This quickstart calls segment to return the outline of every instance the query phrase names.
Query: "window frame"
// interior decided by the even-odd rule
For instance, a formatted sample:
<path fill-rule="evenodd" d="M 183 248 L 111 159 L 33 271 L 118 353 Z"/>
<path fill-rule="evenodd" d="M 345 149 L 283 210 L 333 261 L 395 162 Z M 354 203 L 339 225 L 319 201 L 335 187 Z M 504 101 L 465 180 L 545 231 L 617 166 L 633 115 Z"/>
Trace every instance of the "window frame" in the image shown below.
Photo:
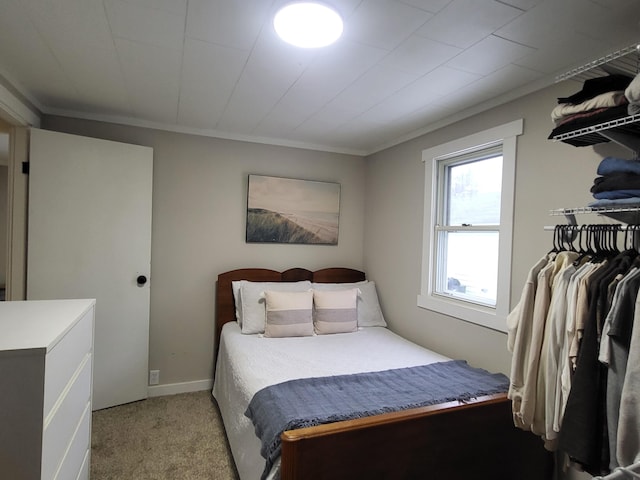
<path fill-rule="evenodd" d="M 503 156 L 503 149 L 502 142 L 490 144 L 461 155 L 455 154 L 438 158 L 437 165 L 438 187 L 442 187 L 437 193 L 438 203 L 443 206 L 439 209 L 436 203 L 436 221 L 433 229 L 434 253 L 434 258 L 449 259 L 446 243 L 450 234 L 465 232 L 485 232 L 497 234 L 499 239 L 499 223 L 485 224 L 452 224 L 450 220 L 451 211 L 450 196 L 452 186 L 451 181 L 452 168 Z M 456 298 L 463 303 L 478 304 L 483 307 L 490 308 L 495 308 L 487 302 L 480 299 L 473 300 L 462 295 L 450 294 L 442 292 L 447 275 L 437 275 L 443 271 L 431 269 L 433 291 L 433 295 L 439 298 Z M 500 170 L 502 177 L 503 165 Z"/>
<path fill-rule="evenodd" d="M 420 307 L 503 332 L 507 331 L 506 320 L 510 306 L 510 284 L 513 219 L 515 192 L 515 176 L 517 136 L 523 134 L 523 119 L 515 121 L 480 132 L 427 149 L 422 151 L 422 160 L 425 164 L 425 182 L 421 284 L 417 302 Z M 502 144 L 502 179 L 499 235 L 496 308 L 435 293 L 435 264 L 437 257 L 437 229 L 443 226 L 438 224 L 439 202 L 445 202 L 445 191 L 439 188 L 441 175 L 441 167 L 445 162 L 449 164 L 477 152 Z M 459 227 L 471 232 L 475 227 Z"/>

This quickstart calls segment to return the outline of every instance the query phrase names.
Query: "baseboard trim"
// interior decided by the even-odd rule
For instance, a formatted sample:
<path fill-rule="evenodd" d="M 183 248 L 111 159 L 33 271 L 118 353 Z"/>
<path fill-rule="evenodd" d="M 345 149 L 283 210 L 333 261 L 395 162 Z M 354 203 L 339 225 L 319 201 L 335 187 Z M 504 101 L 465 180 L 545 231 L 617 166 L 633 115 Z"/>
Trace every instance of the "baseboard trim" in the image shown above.
<path fill-rule="evenodd" d="M 200 391 L 205 390 L 211 390 L 213 385 L 213 379 L 205 379 L 207 380 L 202 380 L 169 384 L 149 386 L 148 389 L 148 397 L 155 397 Z"/>

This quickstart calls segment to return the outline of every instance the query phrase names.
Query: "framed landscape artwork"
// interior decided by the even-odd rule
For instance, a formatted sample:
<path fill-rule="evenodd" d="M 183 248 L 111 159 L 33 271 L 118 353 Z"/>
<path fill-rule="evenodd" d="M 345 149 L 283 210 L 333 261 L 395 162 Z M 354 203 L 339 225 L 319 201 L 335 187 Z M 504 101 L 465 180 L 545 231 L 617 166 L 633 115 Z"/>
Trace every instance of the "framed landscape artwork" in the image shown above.
<path fill-rule="evenodd" d="M 246 243 L 280 243 L 336 245 L 338 241 L 340 195 L 340 184 L 335 183 L 256 175 L 249 175 L 246 226 Z"/>

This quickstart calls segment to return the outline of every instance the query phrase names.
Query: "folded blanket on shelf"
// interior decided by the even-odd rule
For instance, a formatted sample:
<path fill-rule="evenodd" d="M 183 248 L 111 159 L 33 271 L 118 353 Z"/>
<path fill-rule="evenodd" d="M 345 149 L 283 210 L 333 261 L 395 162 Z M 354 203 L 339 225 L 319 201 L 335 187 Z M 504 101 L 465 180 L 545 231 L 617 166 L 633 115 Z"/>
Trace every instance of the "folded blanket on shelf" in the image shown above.
<path fill-rule="evenodd" d="M 598 192 L 593 194 L 593 197 L 597 199 L 616 199 L 631 198 L 640 197 L 640 189 L 622 189 L 618 190 L 615 190 Z"/>
<path fill-rule="evenodd" d="M 599 199 L 589 203 L 587 207 L 596 208 L 623 208 L 640 207 L 640 197 L 628 197 L 630 198 L 616 199 Z"/>
<path fill-rule="evenodd" d="M 584 81 L 582 90 L 568 97 L 562 97 L 558 98 L 558 103 L 564 103 L 579 104 L 600 94 L 611 91 L 624 90 L 631 82 L 634 77 L 618 74 L 614 74 L 590 79 Z"/>
<path fill-rule="evenodd" d="M 566 123 L 573 122 L 580 120 L 586 122 L 590 118 L 594 117 L 602 113 L 607 111 L 609 107 L 603 107 L 597 109 L 576 113 L 566 117 L 556 122 L 556 128 Z"/>
<path fill-rule="evenodd" d="M 618 106 L 628 103 L 623 90 L 604 93 L 578 104 L 567 104 L 569 103 L 560 104 L 553 109 L 551 114 L 552 120 L 556 125 L 576 114 L 603 108 Z"/>
<path fill-rule="evenodd" d="M 593 193 L 617 190 L 636 189 L 640 189 L 640 174 L 630 173 L 616 173 L 595 178 L 594 183 L 590 190 Z"/>
<path fill-rule="evenodd" d="M 620 173 L 625 173 L 640 174 L 640 159 L 637 158 L 633 159 L 628 159 L 610 156 L 608 156 L 601 160 L 597 168 L 597 175 L 610 175 Z"/>

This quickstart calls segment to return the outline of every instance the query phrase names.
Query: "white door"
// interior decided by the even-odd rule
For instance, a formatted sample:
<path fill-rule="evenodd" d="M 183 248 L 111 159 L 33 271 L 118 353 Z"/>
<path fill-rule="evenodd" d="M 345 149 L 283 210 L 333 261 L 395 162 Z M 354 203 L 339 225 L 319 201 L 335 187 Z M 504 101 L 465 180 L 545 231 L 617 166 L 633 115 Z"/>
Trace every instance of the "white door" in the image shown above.
<path fill-rule="evenodd" d="M 153 152 L 151 148 L 36 129 L 32 129 L 30 144 L 27 292 L 27 299 L 96 298 L 96 320 L 94 346 L 93 406 L 95 410 L 147 398 L 150 282 L 146 280 L 150 275 L 151 208 Z"/>

